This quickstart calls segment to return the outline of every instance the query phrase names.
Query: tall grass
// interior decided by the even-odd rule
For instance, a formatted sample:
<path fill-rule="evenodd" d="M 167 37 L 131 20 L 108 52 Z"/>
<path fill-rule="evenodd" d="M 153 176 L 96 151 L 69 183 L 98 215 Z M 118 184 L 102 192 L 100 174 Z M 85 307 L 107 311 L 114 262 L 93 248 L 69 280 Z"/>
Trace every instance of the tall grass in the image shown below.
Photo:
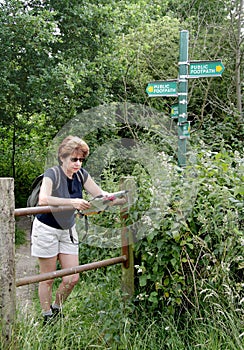
<path fill-rule="evenodd" d="M 229 304 L 224 300 L 219 299 L 217 294 L 211 299 L 211 292 L 205 299 L 199 310 L 190 310 L 182 312 L 173 316 L 168 314 L 167 310 L 159 310 L 153 314 L 144 311 L 143 305 L 135 305 L 124 301 L 120 288 L 120 266 L 114 266 L 101 270 L 88 272 L 82 275 L 81 280 L 63 307 L 64 319 L 59 320 L 56 324 L 43 327 L 39 304 L 36 296 L 35 301 L 35 310 L 26 315 L 18 314 L 9 345 L 4 347 L 3 339 L 1 339 L 0 348 L 11 350 L 71 350 L 99 349 L 124 350 L 158 350 L 162 349 L 179 350 L 205 349 L 214 350 L 244 350 L 243 313 L 242 309 Z"/>

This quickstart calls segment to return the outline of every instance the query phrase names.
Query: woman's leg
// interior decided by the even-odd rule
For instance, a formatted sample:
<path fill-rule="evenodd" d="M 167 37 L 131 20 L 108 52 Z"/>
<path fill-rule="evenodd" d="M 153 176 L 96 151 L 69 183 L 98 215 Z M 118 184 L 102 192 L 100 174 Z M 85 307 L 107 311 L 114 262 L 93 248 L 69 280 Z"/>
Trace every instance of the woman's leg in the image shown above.
<path fill-rule="evenodd" d="M 39 298 L 42 310 L 45 312 L 49 311 L 52 300 L 52 290 L 53 280 L 47 280 L 39 283 Z M 40 273 L 44 273 L 56 271 L 56 266 L 57 256 L 50 258 L 39 258 Z"/>
<path fill-rule="evenodd" d="M 62 278 L 62 282 L 59 287 L 56 293 L 56 295 L 55 304 L 61 306 L 67 298 L 73 289 L 76 284 L 78 283 L 79 279 L 79 273 L 71 275 L 65 276 Z M 59 256 L 59 261 L 61 265 L 62 269 L 70 268 L 79 265 L 79 262 L 78 255 L 73 255 L 60 253 Z"/>

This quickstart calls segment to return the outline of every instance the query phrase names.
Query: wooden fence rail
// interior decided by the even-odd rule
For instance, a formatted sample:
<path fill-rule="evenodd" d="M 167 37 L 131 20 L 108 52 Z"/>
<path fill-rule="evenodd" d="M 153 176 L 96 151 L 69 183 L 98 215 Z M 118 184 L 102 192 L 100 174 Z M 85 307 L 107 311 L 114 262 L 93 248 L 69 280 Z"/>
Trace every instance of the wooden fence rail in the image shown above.
<path fill-rule="evenodd" d="M 43 273 L 38 275 L 25 277 L 20 279 L 16 281 L 16 287 L 34 283 L 65 276 L 74 274 L 103 267 L 113 265 L 120 263 L 123 263 L 127 261 L 127 257 L 125 255 L 121 256 L 104 260 L 90 263 L 73 267 L 55 271 L 47 273 Z"/>
<path fill-rule="evenodd" d="M 14 215 L 18 217 L 18 216 L 37 215 L 35 214 L 45 213 L 49 213 L 53 212 L 53 213 L 57 212 L 66 211 L 72 211 L 75 209 L 71 206 L 40 206 L 38 207 L 20 208 L 14 210 Z"/>

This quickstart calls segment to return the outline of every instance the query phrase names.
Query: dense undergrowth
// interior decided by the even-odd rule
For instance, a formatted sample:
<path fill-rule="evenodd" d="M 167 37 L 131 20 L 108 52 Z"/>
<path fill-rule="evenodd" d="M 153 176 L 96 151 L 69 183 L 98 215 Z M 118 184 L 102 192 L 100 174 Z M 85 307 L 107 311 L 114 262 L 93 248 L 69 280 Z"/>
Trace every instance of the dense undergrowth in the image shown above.
<path fill-rule="evenodd" d="M 153 312 L 148 312 L 142 302 L 136 305 L 132 302 L 124 301 L 120 286 L 120 266 L 114 266 L 106 269 L 83 274 L 81 280 L 64 306 L 63 311 L 66 317 L 55 324 L 43 327 L 38 304 L 36 300 L 35 311 L 25 315 L 19 313 L 16 322 L 13 327 L 12 337 L 7 349 L 12 350 L 20 349 L 43 350 L 95 349 L 154 350 L 164 349 L 181 350 L 191 349 L 232 350 L 243 349 L 244 344 L 243 323 L 241 307 L 230 303 L 215 291 L 210 288 L 204 292 L 204 296 L 197 309 L 189 308 L 189 310 L 177 309 L 174 315 L 169 315 L 165 307 Z M 1 349 L 4 349 L 4 344 L 1 338 Z"/>

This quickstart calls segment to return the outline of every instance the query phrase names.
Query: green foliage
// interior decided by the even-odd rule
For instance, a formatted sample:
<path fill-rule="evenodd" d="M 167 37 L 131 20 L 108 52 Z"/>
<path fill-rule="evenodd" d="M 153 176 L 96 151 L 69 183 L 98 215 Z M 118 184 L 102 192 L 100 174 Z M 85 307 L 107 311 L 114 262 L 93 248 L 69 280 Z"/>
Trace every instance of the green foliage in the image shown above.
<path fill-rule="evenodd" d="M 225 148 L 231 152 L 236 150 L 241 154 L 243 151 L 244 125 L 244 124 L 239 122 L 238 113 L 233 114 L 235 115 L 229 114 L 223 116 L 219 115 L 216 119 L 209 115 L 206 116 L 207 120 L 202 126 L 201 129 L 194 129 L 192 136 L 192 140 L 197 143 L 200 138 L 204 143 L 208 145 L 210 149 L 214 152 L 221 152 L 222 148 Z"/>
<path fill-rule="evenodd" d="M 107 80 L 109 83 L 109 88 L 117 100 L 124 100 L 139 103 L 145 103 L 146 99 L 145 88 L 149 81 L 156 80 L 173 79 L 177 77 L 178 42 L 179 38 L 179 32 L 180 24 L 178 20 L 166 16 L 152 21 L 146 21 L 141 23 L 131 30 L 129 30 L 127 34 L 117 38 L 113 52 L 109 54 L 109 59 L 106 63 Z M 161 100 L 155 101 L 150 102 L 154 107 L 157 106 L 160 110 L 167 103 Z M 115 74 L 111 75 L 114 70 Z"/>
<path fill-rule="evenodd" d="M 38 309 L 25 315 L 19 311 L 7 349 L 12 350 L 18 349 L 29 350 L 49 350 L 90 349 L 95 348 L 117 350 L 136 350 L 149 349 L 156 350 L 160 349 L 171 350 L 192 350 L 198 348 L 202 350 L 207 348 L 215 350 L 234 350 L 243 348 L 243 324 L 241 320 L 241 308 L 236 308 L 223 297 L 210 288 L 204 292 L 206 310 L 203 308 L 201 316 L 193 310 L 189 311 L 184 319 L 180 313 L 176 317 L 168 316 L 164 309 L 153 314 L 139 305 L 135 307 L 129 303 L 124 303 L 120 290 L 119 272 L 121 267 L 112 266 L 104 270 L 92 271 L 82 274 L 80 283 L 76 286 L 70 297 L 65 304 L 62 310 L 66 317 L 52 326 L 43 327 L 41 318 Z M 4 339 L 0 334 L 0 347 L 4 350 Z"/>
<path fill-rule="evenodd" d="M 173 167 L 168 169 L 175 180 L 171 185 L 170 201 L 163 211 L 156 214 L 156 220 L 152 221 L 152 217 L 145 217 L 143 229 L 144 238 L 136 244 L 138 291 L 137 300 L 144 300 L 148 306 L 156 309 L 168 304 L 168 311 L 175 312 L 177 305 L 187 308 L 191 306 L 198 309 L 201 290 L 210 285 L 224 295 L 227 284 L 237 298 L 242 289 L 241 282 L 243 275 L 243 236 L 242 232 L 243 222 L 243 167 L 240 156 L 237 152 L 233 155 L 225 152 L 213 154 L 203 151 L 196 165 L 190 166 L 181 173 L 177 173 Z M 151 186 L 151 193 L 155 193 Z M 141 235 L 140 231 L 136 234 Z"/>
<path fill-rule="evenodd" d="M 0 105 L 1 113 L 4 117 L 3 121 L 8 125 L 12 123 L 14 118 L 18 112 L 24 113 L 33 111 L 33 100 L 38 100 L 40 85 L 36 83 L 41 76 L 54 62 L 51 53 L 51 45 L 59 39 L 55 34 L 55 23 L 53 20 L 53 14 L 45 9 L 38 13 L 33 9 L 28 11 L 22 7 L 20 2 L 15 1 L 10 4 L 1 4 L 1 21 L 2 25 L 0 34 L 1 38 L 1 46 L 0 55 L 2 56 L 1 63 L 1 83 L 4 88 L 1 95 L 1 103 Z"/>

